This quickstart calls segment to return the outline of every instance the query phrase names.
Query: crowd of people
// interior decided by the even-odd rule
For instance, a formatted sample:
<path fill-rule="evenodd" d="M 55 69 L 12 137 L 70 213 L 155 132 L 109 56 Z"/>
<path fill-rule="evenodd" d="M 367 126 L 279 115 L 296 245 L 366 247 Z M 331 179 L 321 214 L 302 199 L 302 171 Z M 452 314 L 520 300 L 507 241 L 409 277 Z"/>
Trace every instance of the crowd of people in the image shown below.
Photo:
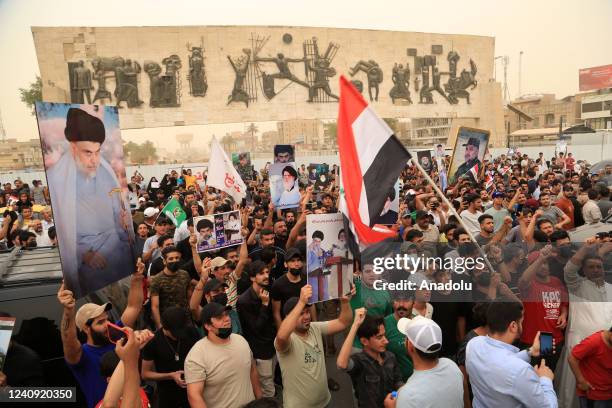
<path fill-rule="evenodd" d="M 318 408 L 333 407 L 332 392 L 338 392 L 339 384 L 327 374 L 326 358 L 349 376 L 355 407 L 608 407 L 612 404 L 612 234 L 606 229 L 581 242 L 572 242 L 571 230 L 585 224 L 597 224 L 611 213 L 612 165 L 592 174 L 585 162 L 561 154 L 549 160 L 517 154 L 490 159 L 478 179 L 469 173 L 438 195 L 418 168 L 409 163 L 400 176 L 400 203 L 397 212 L 386 205 L 378 220 L 398 233 L 392 245 L 367 250 L 354 260 L 354 285 L 341 299 L 311 304 L 313 289 L 306 275 L 306 216 L 339 211 L 339 192 L 336 167 L 327 176 L 329 184 L 314 186 L 306 169 L 299 169 L 300 207 L 281 211 L 271 204 L 267 171 L 255 172 L 243 203 L 235 203 L 222 191 L 201 186 L 187 169 L 147 181 L 138 173 L 132 176 L 128 189 L 136 196 L 131 214 L 137 239 L 134 245 L 137 272 L 127 280 L 125 304 L 76 304 L 73 293 L 62 285 L 57 297 L 64 310 L 60 328 L 65 360 L 90 407 L 135 406 L 220 408 L 257 407 Z M 5 196 L 19 198 L 5 214 L 0 236 L 6 248 L 57 245 L 47 193 L 17 181 L 4 185 Z M 242 245 L 200 253 L 196 248 L 199 225 L 192 224 L 195 216 L 240 210 Z M 413 271 L 398 269 L 374 272 L 374 258 L 397 255 L 437 258 L 467 267 L 446 269 L 433 262 Z M 177 227 L 160 212 L 171 197 L 178 200 L 189 217 Z M 415 284 L 416 290 L 376 290 L 376 280 L 391 283 L 407 280 Z M 10 374 L 0 373 L 0 385 L 15 385 Z M 436 180 L 448 157 L 428 174 Z M 124 338 L 113 342 L 110 327 L 123 332 Z M 448 282 L 463 282 L 462 290 L 449 289 Z M 544 347 L 544 336 L 552 337 L 553 348 Z M 32 214 L 33 204 L 45 205 L 39 214 Z M 481 257 L 487 258 L 485 263 L 467 262 Z"/>

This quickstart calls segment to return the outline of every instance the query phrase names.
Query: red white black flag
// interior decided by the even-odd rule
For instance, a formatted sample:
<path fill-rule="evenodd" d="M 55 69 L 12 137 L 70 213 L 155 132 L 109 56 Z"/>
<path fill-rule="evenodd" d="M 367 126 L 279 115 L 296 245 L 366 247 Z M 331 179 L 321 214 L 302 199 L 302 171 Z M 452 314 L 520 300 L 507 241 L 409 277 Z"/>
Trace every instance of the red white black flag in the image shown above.
<path fill-rule="evenodd" d="M 339 110 L 337 125 L 337 135 L 341 172 L 340 210 L 348 220 L 349 227 L 359 245 L 366 246 L 390 238 L 396 237 L 397 233 L 387 229 L 373 228 L 372 222 L 382 211 L 389 192 L 397 181 L 399 175 L 411 156 L 384 121 L 370 108 L 362 96 L 345 77 L 341 75 Z"/>

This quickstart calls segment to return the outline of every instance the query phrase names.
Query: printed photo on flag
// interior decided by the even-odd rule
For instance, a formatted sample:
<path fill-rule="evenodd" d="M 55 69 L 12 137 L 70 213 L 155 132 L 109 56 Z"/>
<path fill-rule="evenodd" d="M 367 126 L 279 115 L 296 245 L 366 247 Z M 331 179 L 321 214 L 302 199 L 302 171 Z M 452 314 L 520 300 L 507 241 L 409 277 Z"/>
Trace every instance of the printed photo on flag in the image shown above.
<path fill-rule="evenodd" d="M 250 152 L 243 152 L 239 153 L 232 153 L 232 163 L 234 167 L 244 182 L 253 180 L 253 172 L 254 168 L 251 162 Z"/>
<path fill-rule="evenodd" d="M 301 199 L 299 187 L 298 173 L 296 169 L 295 163 L 275 163 L 270 166 L 269 176 L 270 180 L 270 189 L 271 199 L 276 209 L 285 209 L 298 207 Z"/>
<path fill-rule="evenodd" d="M 422 150 L 424 151 L 419 151 L 417 152 L 417 156 L 419 163 L 423 169 L 424 170 L 428 173 L 432 172 L 433 167 L 431 151 L 429 150 Z"/>
<path fill-rule="evenodd" d="M 490 132 L 486 130 L 476 129 L 464 127 L 459 127 L 448 173 L 449 186 L 455 184 L 460 177 L 467 177 L 475 181 L 473 177 L 473 170 L 477 165 L 478 174 L 482 175 L 484 156 L 487 149 L 490 136 Z"/>
<path fill-rule="evenodd" d="M 164 207 L 161 212 L 164 216 L 168 219 L 178 228 L 182 223 L 182 222 L 186 220 L 187 216 L 180 203 L 176 198 L 172 198 Z"/>
<path fill-rule="evenodd" d="M 198 217 L 194 217 L 194 226 L 196 230 L 197 239 L 197 243 L 196 247 L 198 252 L 205 252 L 217 249 L 241 244 L 243 240 L 241 233 L 241 220 L 239 210 Z"/>
<path fill-rule="evenodd" d="M 353 259 L 347 245 L 347 235 L 344 228 L 343 215 L 338 213 L 330 214 L 312 214 L 307 216 L 306 226 L 307 244 L 307 271 L 308 283 L 313 287 L 313 295 L 310 302 L 315 303 L 338 298 L 349 292 L 353 281 Z"/>
<path fill-rule="evenodd" d="M 294 147 L 293 145 L 274 145 L 274 163 L 290 163 L 295 162 Z"/>
<path fill-rule="evenodd" d="M 47 180 L 53 210 L 63 274 L 66 287 L 71 290 L 78 299 L 132 274 L 135 267 L 133 248 L 135 239 L 131 215 L 122 141 L 117 107 L 91 105 L 36 102 L 36 113 Z"/>

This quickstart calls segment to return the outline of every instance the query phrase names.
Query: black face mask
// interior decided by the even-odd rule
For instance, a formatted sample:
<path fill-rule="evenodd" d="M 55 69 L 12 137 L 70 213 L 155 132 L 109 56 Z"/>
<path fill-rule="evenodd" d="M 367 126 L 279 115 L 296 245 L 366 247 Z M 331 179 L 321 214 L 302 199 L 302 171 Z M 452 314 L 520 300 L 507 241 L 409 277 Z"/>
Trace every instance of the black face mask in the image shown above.
<path fill-rule="evenodd" d="M 232 331 L 231 325 L 229 328 L 219 328 L 218 331 L 217 336 L 222 339 L 226 339 L 231 335 Z"/>
<path fill-rule="evenodd" d="M 300 268 L 289 268 L 288 270 L 290 274 L 294 276 L 298 276 L 302 273 L 302 269 Z"/>
<path fill-rule="evenodd" d="M 35 241 L 31 242 L 30 242 L 26 244 L 26 248 L 31 249 L 36 248 L 37 246 L 37 242 Z"/>
<path fill-rule="evenodd" d="M 166 266 L 170 271 L 175 272 L 179 269 L 180 264 L 181 263 L 177 261 L 175 262 L 168 262 L 166 265 Z"/>
<path fill-rule="evenodd" d="M 212 302 L 214 302 L 223 305 L 221 306 L 226 306 L 228 301 L 228 297 L 226 293 L 224 292 L 223 292 L 212 297 Z"/>

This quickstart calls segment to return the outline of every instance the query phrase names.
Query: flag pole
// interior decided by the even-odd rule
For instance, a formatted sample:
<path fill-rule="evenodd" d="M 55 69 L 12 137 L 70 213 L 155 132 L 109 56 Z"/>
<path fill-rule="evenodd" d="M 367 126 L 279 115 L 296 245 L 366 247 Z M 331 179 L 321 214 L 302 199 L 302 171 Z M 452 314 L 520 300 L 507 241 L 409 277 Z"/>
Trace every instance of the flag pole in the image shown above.
<path fill-rule="evenodd" d="M 410 161 L 419 171 L 433 188 L 440 198 L 449 207 L 449 211 L 456 217 L 458 221 L 461 226 L 466 232 L 470 238 L 476 245 L 484 261 L 491 272 L 496 272 L 492 265 L 489 261 L 484 251 L 475 239 L 475 238 L 469 229 L 464 223 L 462 219 L 456 211 L 454 207 L 437 185 L 431 178 L 424 170 L 420 165 L 416 159 L 411 155 Z"/>

